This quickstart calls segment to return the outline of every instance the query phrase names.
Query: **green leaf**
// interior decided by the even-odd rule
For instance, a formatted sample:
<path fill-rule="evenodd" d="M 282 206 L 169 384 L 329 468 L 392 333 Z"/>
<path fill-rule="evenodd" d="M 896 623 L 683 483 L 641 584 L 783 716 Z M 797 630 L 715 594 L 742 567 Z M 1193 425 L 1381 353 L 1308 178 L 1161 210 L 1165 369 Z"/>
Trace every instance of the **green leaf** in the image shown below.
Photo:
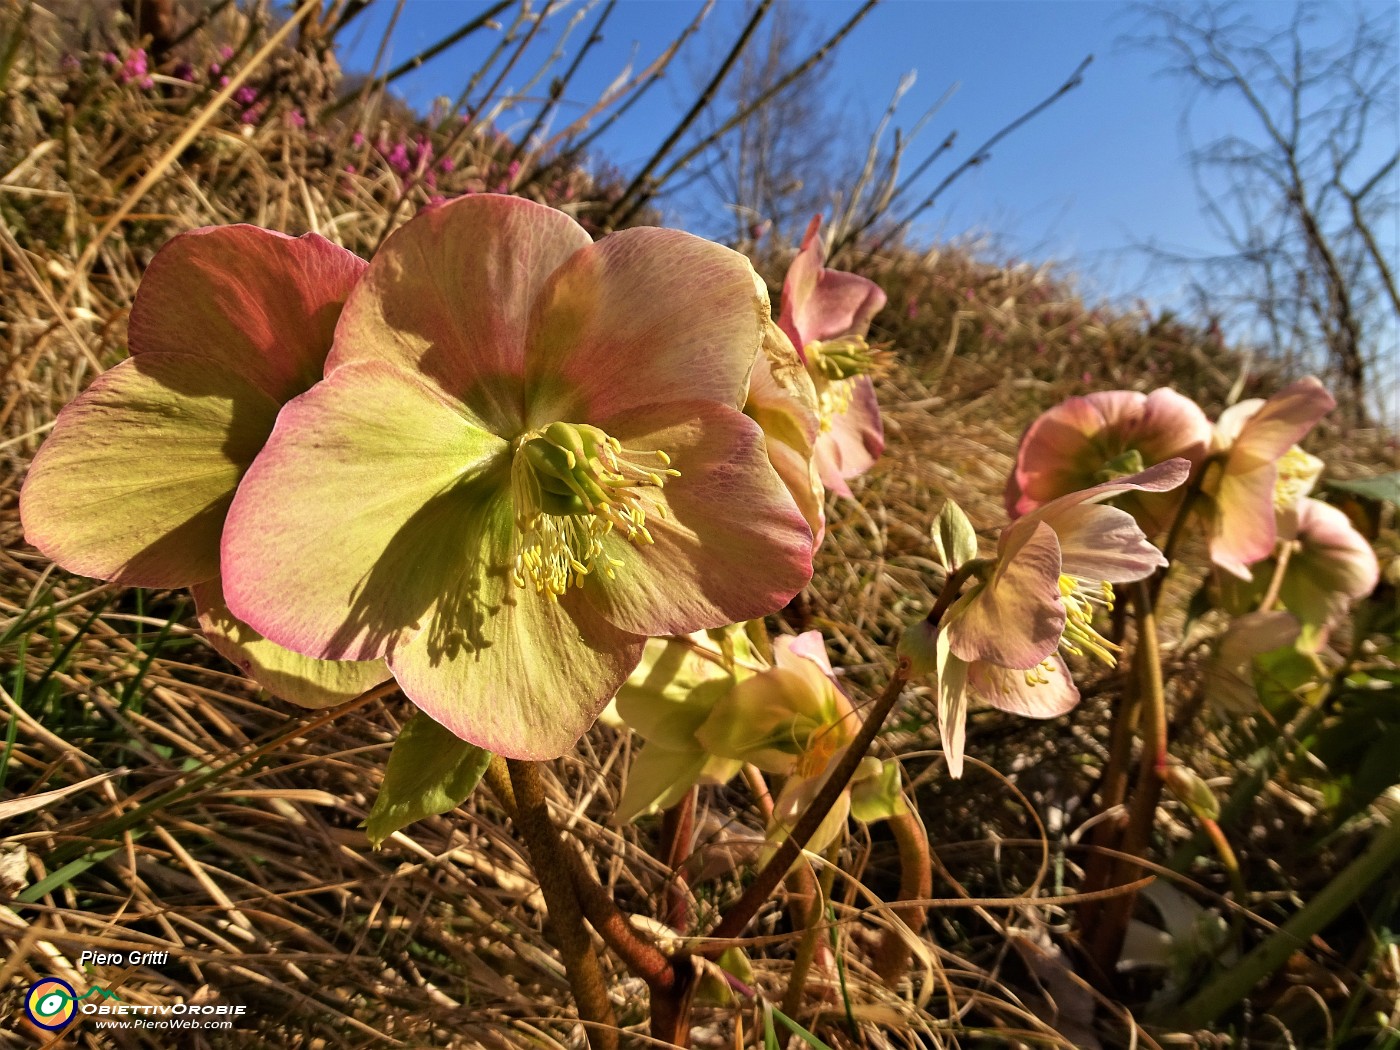
<path fill-rule="evenodd" d="M 946 569 L 951 573 L 964 563 L 976 558 L 978 550 L 976 533 L 966 515 L 956 503 L 949 498 L 944 504 L 931 530 L 931 537 L 935 550 Z"/>
<path fill-rule="evenodd" d="M 382 787 L 365 825 L 367 836 L 376 849 L 395 831 L 425 817 L 451 811 L 470 795 L 491 762 L 492 754 L 460 738 L 420 711 L 407 723 L 391 751 Z"/>
<path fill-rule="evenodd" d="M 785 1014 L 776 1007 L 766 1006 L 766 1010 L 771 1010 L 771 1015 L 792 1033 L 798 1036 L 802 1041 L 815 1050 L 831 1050 L 831 1047 Z"/>
<path fill-rule="evenodd" d="M 1318 666 L 1313 659 L 1292 646 L 1286 646 L 1253 657 L 1254 683 L 1260 700 L 1268 710 L 1276 715 L 1284 711 L 1292 711 L 1292 705 L 1298 701 L 1304 688 L 1317 682 L 1319 678 Z"/>
<path fill-rule="evenodd" d="M 1400 506 L 1400 470 L 1373 477 L 1344 481 L 1329 480 L 1326 484 L 1328 488 L 1360 496 L 1367 499 L 1389 503 Z"/>

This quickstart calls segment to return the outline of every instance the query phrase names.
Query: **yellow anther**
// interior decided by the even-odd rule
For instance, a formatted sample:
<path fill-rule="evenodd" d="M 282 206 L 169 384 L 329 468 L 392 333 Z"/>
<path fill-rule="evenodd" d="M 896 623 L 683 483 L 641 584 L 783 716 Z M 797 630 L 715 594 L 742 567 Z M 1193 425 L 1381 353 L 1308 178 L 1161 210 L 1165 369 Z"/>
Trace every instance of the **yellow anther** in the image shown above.
<path fill-rule="evenodd" d="M 1115 593 L 1110 582 L 1100 580 L 1095 588 L 1089 580 L 1062 574 L 1059 579 L 1059 588 L 1066 615 L 1065 626 L 1059 647 L 1063 651 L 1076 655 L 1088 654 L 1109 666 L 1115 666 L 1120 647 L 1104 638 L 1093 625 L 1096 606 L 1112 611 Z"/>

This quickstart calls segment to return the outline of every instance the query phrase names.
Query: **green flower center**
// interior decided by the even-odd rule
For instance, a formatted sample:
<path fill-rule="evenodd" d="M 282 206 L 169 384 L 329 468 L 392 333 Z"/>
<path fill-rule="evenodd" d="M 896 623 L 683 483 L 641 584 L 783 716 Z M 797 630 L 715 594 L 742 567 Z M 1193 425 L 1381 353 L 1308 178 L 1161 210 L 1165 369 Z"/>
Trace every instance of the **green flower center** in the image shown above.
<path fill-rule="evenodd" d="M 1112 482 L 1124 477 L 1139 473 L 1144 469 L 1144 462 L 1140 451 L 1136 449 L 1128 449 L 1105 463 L 1102 468 L 1094 474 L 1093 481 L 1097 484 Z"/>
<path fill-rule="evenodd" d="M 1093 625 L 1096 609 L 1101 608 L 1111 612 L 1114 606 L 1114 593 L 1112 585 L 1106 581 L 1093 582 L 1079 577 L 1062 574 L 1059 578 L 1059 589 L 1066 612 L 1066 622 L 1060 645 L 1061 650 L 1078 655 L 1088 654 L 1111 667 L 1115 665 L 1120 648 L 1102 636 Z"/>
<path fill-rule="evenodd" d="M 518 587 L 530 586 L 553 602 L 572 586 L 581 586 L 586 575 L 597 570 L 611 578 L 619 562 L 605 554 L 602 540 L 615 529 L 638 546 L 654 542 L 646 524 L 649 512 L 664 518 L 665 506 L 655 498 L 669 477 L 679 476 L 665 451 L 626 451 L 618 440 L 591 425 L 556 422 L 517 438 L 511 470 L 511 487 L 518 541 L 513 576 Z"/>

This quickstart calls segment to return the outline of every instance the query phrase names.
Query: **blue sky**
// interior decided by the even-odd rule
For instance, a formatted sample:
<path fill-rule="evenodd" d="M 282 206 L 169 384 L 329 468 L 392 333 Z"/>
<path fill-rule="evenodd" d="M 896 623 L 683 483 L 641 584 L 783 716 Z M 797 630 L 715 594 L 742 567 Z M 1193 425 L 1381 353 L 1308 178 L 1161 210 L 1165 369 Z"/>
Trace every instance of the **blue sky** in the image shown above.
<path fill-rule="evenodd" d="M 1086 291 L 1172 302 L 1179 278 L 1160 271 L 1150 273 L 1135 246 L 1149 241 L 1188 251 L 1209 251 L 1219 246 L 1204 221 L 1184 153 L 1180 122 L 1187 91 L 1180 82 L 1160 74 L 1161 56 L 1125 46 L 1120 39 L 1141 24 L 1133 7 L 1117 0 L 884 0 L 836 52 L 828 82 L 850 127 L 873 128 L 903 74 L 917 72 L 916 85 L 905 97 L 895 122 L 906 127 L 952 86 L 958 90 L 919 140 L 929 149 L 956 128 L 959 145 L 953 161 L 1056 88 L 1087 53 L 1096 56 L 1080 87 L 998 146 L 990 162 L 964 176 L 915 232 L 926 241 L 972 234 L 991 235 L 1002 250 L 1036 262 L 1055 257 L 1078 268 Z M 621 0 L 600 45 L 589 55 L 570 92 L 576 113 L 629 62 L 645 65 L 698 11 L 700 0 Z M 683 63 L 603 140 L 603 154 L 624 171 L 636 168 L 693 98 L 692 69 L 702 67 L 715 46 L 699 40 L 690 63 Z M 433 42 L 485 6 L 463 0 L 408 0 L 387 50 L 387 67 Z M 395 85 L 412 104 L 425 110 L 435 96 L 457 94 L 495 35 L 482 32 Z M 341 64 L 355 71 L 369 68 L 394 5 L 382 0 L 348 34 Z M 817 29 L 836 27 L 856 8 L 855 0 L 794 0 Z M 701 34 L 731 38 L 739 21 L 738 0 L 722 0 Z M 1237 113 L 1218 105 L 1200 110 L 1202 129 L 1228 127 Z M 1287 18 L 1292 4 L 1256 2 L 1243 7 L 1261 18 Z M 568 19 L 556 18 L 540 38 L 540 56 L 552 48 Z M 925 177 L 929 188 L 950 168 L 946 163 Z M 1324 18 L 1342 17 L 1340 4 L 1324 8 Z M 515 81 L 523 81 L 534 64 L 525 60 Z"/>

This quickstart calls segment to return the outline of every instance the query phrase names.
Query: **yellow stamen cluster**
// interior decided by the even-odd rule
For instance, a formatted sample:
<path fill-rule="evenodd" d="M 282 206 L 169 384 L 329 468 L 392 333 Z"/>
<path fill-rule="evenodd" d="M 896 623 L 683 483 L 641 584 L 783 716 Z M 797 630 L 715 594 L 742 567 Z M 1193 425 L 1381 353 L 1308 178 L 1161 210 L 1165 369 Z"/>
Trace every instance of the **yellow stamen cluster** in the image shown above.
<path fill-rule="evenodd" d="M 821 382 L 817 388 L 817 404 L 820 430 L 824 432 L 831 430 L 834 419 L 844 414 L 848 411 L 854 395 L 855 384 L 853 380 L 842 380 L 834 382 Z"/>
<path fill-rule="evenodd" d="M 647 526 L 648 500 L 658 517 L 665 517 L 665 506 L 656 501 L 654 491 L 662 488 L 668 478 L 679 476 L 665 451 L 629 452 L 617 440 L 594 426 L 558 422 L 521 436 L 516 442 L 511 475 L 512 494 L 518 538 L 513 577 L 518 587 L 530 586 L 553 602 L 595 570 L 612 579 L 620 562 L 605 553 L 602 540 L 615 529 L 635 545 L 654 543 Z"/>
<path fill-rule="evenodd" d="M 1024 679 L 1027 685 L 1033 687 L 1048 684 L 1056 670 L 1054 661 L 1048 657 L 1039 664 L 1024 672 Z"/>
<path fill-rule="evenodd" d="M 1282 512 L 1293 507 L 1312 490 L 1324 466 L 1323 462 L 1295 445 L 1288 450 L 1276 463 L 1276 482 L 1273 496 L 1275 511 Z"/>
<path fill-rule="evenodd" d="M 1116 665 L 1116 655 L 1122 650 L 1098 633 L 1093 624 L 1096 606 L 1111 612 L 1114 606 L 1114 590 L 1108 581 L 1100 581 L 1097 585 L 1097 594 L 1093 593 L 1094 584 L 1079 577 L 1060 575 L 1059 588 L 1066 613 L 1066 622 L 1060 645 L 1061 650 L 1078 655 L 1088 654 L 1109 666 Z"/>
<path fill-rule="evenodd" d="M 863 375 L 879 375 L 887 372 L 892 356 L 884 347 L 871 347 L 862 336 L 847 336 L 836 339 L 808 343 L 803 349 L 809 373 L 817 390 L 819 423 L 821 431 L 829 431 L 835 418 L 844 414 L 849 410 L 855 391 L 855 379 Z"/>
<path fill-rule="evenodd" d="M 852 335 L 825 341 L 812 341 L 803 348 L 813 379 L 820 377 L 833 382 L 855 378 L 864 375 L 881 375 L 888 370 L 892 356 L 884 346 L 871 347 L 864 337 Z"/>

